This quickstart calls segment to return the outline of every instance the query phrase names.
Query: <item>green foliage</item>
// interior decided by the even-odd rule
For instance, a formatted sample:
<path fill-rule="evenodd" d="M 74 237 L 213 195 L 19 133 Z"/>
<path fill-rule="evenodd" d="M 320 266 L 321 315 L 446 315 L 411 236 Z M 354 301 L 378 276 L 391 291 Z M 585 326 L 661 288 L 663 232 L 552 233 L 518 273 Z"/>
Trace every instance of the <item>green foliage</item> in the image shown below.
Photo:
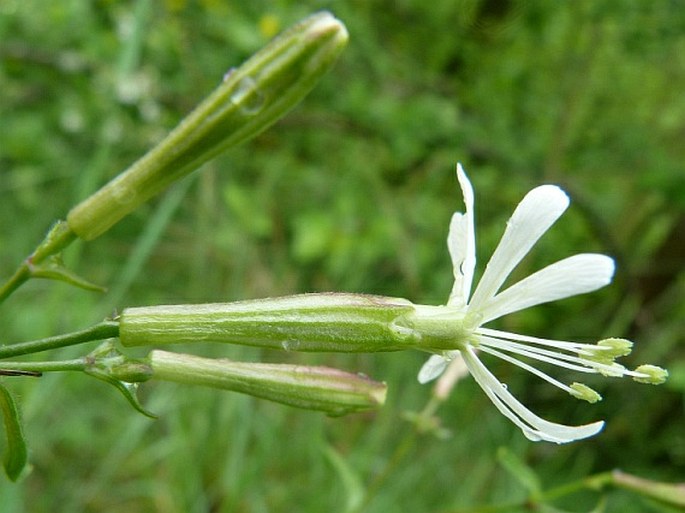
<path fill-rule="evenodd" d="M 545 490 L 616 468 L 656 481 L 681 481 L 685 471 L 684 365 L 685 151 L 685 95 L 685 13 L 675 2 L 406 1 L 292 2 L 146 1 L 51 2 L 10 0 L 0 3 L 0 275 L 8 275 L 58 217 L 145 152 L 222 79 L 224 73 L 263 45 L 275 32 L 323 5 L 347 24 L 351 41 L 337 66 L 291 115 L 248 145 L 216 159 L 173 193 L 147 204 L 97 241 L 67 250 L 67 265 L 92 281 L 111 286 L 116 294 L 99 296 L 42 280 L 29 284 L 0 308 L 3 342 L 47 337 L 97 322 L 119 307 L 179 302 L 220 301 L 328 290 L 374 293 L 444 304 L 453 280 L 444 241 L 450 214 L 460 207 L 453 165 L 462 160 L 475 185 L 480 269 L 517 201 L 535 184 L 557 182 L 571 194 L 571 209 L 515 273 L 518 277 L 578 250 L 610 253 L 619 263 L 615 284 L 603 291 L 509 316 L 500 327 L 553 338 L 587 340 L 619 335 L 635 340 L 634 363 L 650 361 L 674 370 L 668 390 L 612 381 L 591 384 L 605 399 L 593 406 L 577 403 L 502 363 L 491 366 L 515 391 L 530 391 L 522 400 L 546 417 L 575 422 L 608 419 L 607 429 L 595 439 L 565 447 L 529 443 L 498 414 L 471 379 L 461 382 L 437 414 L 454 435 L 445 441 L 414 434 L 401 412 L 422 409 L 431 391 L 415 382 L 423 358 L 416 355 L 290 355 L 238 348 L 203 348 L 206 356 L 325 364 L 366 373 L 389 383 L 388 404 L 379 414 L 336 419 L 215 391 L 162 385 L 141 387 L 143 403 L 161 417 L 156 422 L 136 414 L 106 387 L 76 375 L 2 381 L 20 400 L 33 471 L 16 486 L 0 480 L 0 511 L 286 511 L 446 511 L 526 497 L 519 483 L 535 484 L 532 475 L 512 477 L 497 462 L 498 446 L 508 446 L 507 469 L 532 468 Z M 628 492 L 582 489 L 551 504 L 568 511 L 591 511 L 604 495 L 605 511 L 667 511 Z M 54 350 L 55 359 L 78 355 L 69 348 Z"/>
<path fill-rule="evenodd" d="M 13 482 L 18 479 L 25 467 L 27 462 L 27 450 L 26 443 L 16 402 L 6 387 L 0 382 L 0 409 L 2 413 L 4 427 L 6 435 L 6 445 L 4 459 L 4 468 L 7 475 Z"/>

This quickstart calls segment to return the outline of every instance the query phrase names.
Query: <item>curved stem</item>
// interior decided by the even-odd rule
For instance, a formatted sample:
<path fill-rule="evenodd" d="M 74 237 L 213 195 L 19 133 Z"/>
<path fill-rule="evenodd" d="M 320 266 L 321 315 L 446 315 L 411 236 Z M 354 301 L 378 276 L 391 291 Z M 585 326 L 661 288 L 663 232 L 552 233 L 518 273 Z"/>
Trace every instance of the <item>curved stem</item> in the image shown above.
<path fill-rule="evenodd" d="M 25 260 L 15 272 L 0 289 L 0 304 L 15 291 L 20 286 L 30 278 L 31 274 L 29 266 Z"/>
<path fill-rule="evenodd" d="M 26 342 L 9 345 L 4 345 L 0 346 L 0 359 L 39 352 L 47 350 L 85 343 L 91 341 L 117 337 L 119 333 L 119 322 L 108 320 L 85 329 L 67 334 Z"/>
<path fill-rule="evenodd" d="M 22 263 L 15 272 L 0 288 L 0 304 L 25 282 L 33 276 L 32 267 L 49 257 L 58 253 L 76 239 L 76 236 L 65 221 L 57 221 L 50 230 L 44 239 L 36 248 L 32 254 L 26 259 Z"/>

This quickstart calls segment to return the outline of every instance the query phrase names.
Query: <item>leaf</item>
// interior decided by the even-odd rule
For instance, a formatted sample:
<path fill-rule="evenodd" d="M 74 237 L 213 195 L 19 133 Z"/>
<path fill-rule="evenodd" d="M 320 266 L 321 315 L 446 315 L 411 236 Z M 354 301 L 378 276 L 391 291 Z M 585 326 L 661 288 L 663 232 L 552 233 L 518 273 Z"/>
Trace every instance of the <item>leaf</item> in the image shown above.
<path fill-rule="evenodd" d="M 100 292 L 105 292 L 106 288 L 93 283 L 67 269 L 63 264 L 59 256 L 51 256 L 46 263 L 37 265 L 31 264 L 30 269 L 31 277 L 36 278 L 50 279 L 65 282 L 76 287 L 91 291 Z"/>
<path fill-rule="evenodd" d="M 330 463 L 340 478 L 345 492 L 346 502 L 343 512 L 349 512 L 358 511 L 364 500 L 365 492 L 362 482 L 359 476 L 344 458 L 332 447 L 327 445 L 323 449 L 324 455 Z"/>
<path fill-rule="evenodd" d="M 542 489 L 539 477 L 528 465 L 509 449 L 505 447 L 500 447 L 497 453 L 497 457 L 500 463 L 522 486 L 528 490 L 532 497 L 537 497 L 540 495 Z"/>
<path fill-rule="evenodd" d="M 153 419 L 157 419 L 159 417 L 143 407 L 137 396 L 137 384 L 124 382 L 115 378 L 104 371 L 94 367 L 90 367 L 85 370 L 86 373 L 115 387 L 126 399 L 134 409 L 146 416 Z"/>
<path fill-rule="evenodd" d="M 0 384 L 0 408 L 2 410 L 7 440 L 7 451 L 3 462 L 6 473 L 11 480 L 16 481 L 21 474 L 27 463 L 27 449 L 17 407 L 14 399 L 7 388 Z"/>

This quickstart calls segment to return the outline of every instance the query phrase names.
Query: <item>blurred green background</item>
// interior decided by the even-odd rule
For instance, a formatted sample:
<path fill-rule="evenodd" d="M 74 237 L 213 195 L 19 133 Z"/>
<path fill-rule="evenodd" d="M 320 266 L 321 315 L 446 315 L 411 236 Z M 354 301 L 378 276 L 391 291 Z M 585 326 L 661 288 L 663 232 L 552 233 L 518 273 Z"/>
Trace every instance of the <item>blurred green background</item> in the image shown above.
<path fill-rule="evenodd" d="M 265 44 L 276 32 L 317 9 L 328 8 L 348 25 L 350 42 L 340 61 L 295 111 L 251 143 L 226 153 L 89 244 L 74 244 L 65 256 L 71 268 L 110 288 L 101 296 L 51 282 L 31 282 L 0 307 L 2 343 L 48 336 L 84 327 L 128 305 L 232 300 L 313 291 L 352 291 L 398 296 L 430 304 L 444 304 L 453 281 L 445 239 L 451 212 L 463 208 L 453 169 L 461 160 L 474 182 L 480 270 L 494 247 L 513 208 L 529 189 L 543 182 L 558 183 L 571 194 L 572 207 L 516 271 L 515 278 L 575 252 L 596 251 L 612 255 L 619 265 L 616 280 L 606 290 L 512 315 L 496 324 L 500 328 L 553 338 L 588 341 L 611 335 L 631 337 L 637 344 L 626 365 L 652 363 L 670 368 L 672 378 L 662 388 L 604 379 L 588 381 L 606 400 L 593 406 L 578 402 L 503 362 L 487 362 L 525 403 L 544 417 L 571 424 L 606 418 L 606 430 L 594 439 L 565 446 L 529 442 L 493 406 L 470 378 L 460 383 L 438 414 L 451 439 L 416 435 L 402 413 L 422 409 L 432 390 L 415 382 L 423 354 L 308 355 L 226 347 L 202 347 L 203 354 L 254 360 L 323 363 L 371 375 L 389 383 L 389 403 L 378 413 L 337 419 L 214 390 L 151 384 L 142 387 L 143 402 L 161 417 L 154 422 L 134 412 L 112 389 L 81 375 L 51 375 L 38 379 L 3 379 L 20 398 L 33 472 L 17 485 L 0 478 L 0 512 L 36 511 L 217 512 L 326 511 L 405 512 L 446 511 L 524 499 L 526 491 L 498 461 L 498 448 L 505 447 L 532 467 L 547 488 L 617 467 L 657 481 L 685 480 L 685 301 L 685 143 L 685 12 L 682 2 L 496 0 L 243 2 L 172 0 L 154 2 L 2 0 L 0 4 L 0 271 L 5 278 L 32 249 L 52 222 L 147 150 L 219 82 L 225 72 Z M 606 494 L 606 512 L 671 511 L 619 490 Z M 583 491 L 553 504 L 567 511 L 591 511 L 601 495 Z M 80 356 L 84 349 L 67 349 L 48 355 L 55 358 Z"/>

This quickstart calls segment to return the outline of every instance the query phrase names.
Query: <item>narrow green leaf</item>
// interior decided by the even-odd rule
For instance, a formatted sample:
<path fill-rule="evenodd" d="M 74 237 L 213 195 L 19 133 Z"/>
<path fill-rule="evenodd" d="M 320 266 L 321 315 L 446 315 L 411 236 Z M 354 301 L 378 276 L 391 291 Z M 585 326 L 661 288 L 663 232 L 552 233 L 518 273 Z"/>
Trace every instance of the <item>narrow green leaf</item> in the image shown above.
<path fill-rule="evenodd" d="M 105 292 L 106 288 L 93 283 L 78 275 L 72 271 L 68 270 L 63 264 L 59 256 L 53 256 L 48 259 L 46 263 L 37 265 L 30 265 L 30 274 L 32 278 L 37 278 L 48 279 L 65 282 L 76 287 L 91 291 L 101 292 Z"/>
<path fill-rule="evenodd" d="M 7 388 L 0 383 L 0 409 L 2 409 L 3 416 L 7 440 L 7 450 L 3 462 L 6 474 L 13 482 L 18 479 L 26 465 L 27 461 L 27 449 L 17 407 L 14 399 Z"/>
<path fill-rule="evenodd" d="M 539 496 L 542 488 L 539 478 L 532 468 L 527 465 L 519 457 L 506 447 L 500 447 L 497 453 L 497 457 L 500 464 L 534 497 Z"/>
<path fill-rule="evenodd" d="M 140 402 L 137 396 L 137 383 L 130 383 L 124 382 L 115 378 L 106 372 L 95 367 L 90 367 L 85 370 L 86 373 L 113 386 L 123 395 L 132 407 L 142 414 L 153 419 L 157 419 L 158 416 L 146 409 Z"/>
<path fill-rule="evenodd" d="M 324 455 L 339 476 L 345 492 L 346 502 L 344 510 L 345 513 L 349 512 L 358 511 L 364 500 L 365 490 L 361 478 L 352 466 L 331 446 L 326 445 L 323 449 Z"/>

